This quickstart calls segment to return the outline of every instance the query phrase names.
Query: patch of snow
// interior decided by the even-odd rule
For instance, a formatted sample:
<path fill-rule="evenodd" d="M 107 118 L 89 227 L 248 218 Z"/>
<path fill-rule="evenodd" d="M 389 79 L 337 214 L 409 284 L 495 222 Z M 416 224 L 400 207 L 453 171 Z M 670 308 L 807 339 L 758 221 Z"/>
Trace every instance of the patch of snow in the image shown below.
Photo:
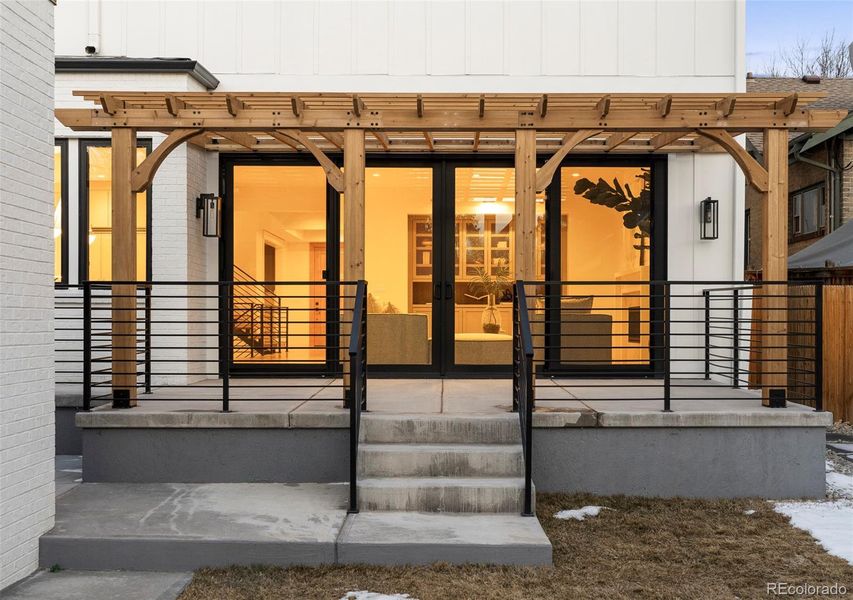
<path fill-rule="evenodd" d="M 351 591 L 346 593 L 340 600 L 417 600 L 406 594 L 393 594 L 389 595 L 381 593 L 366 591 Z"/>
<path fill-rule="evenodd" d="M 776 511 L 789 517 L 792 525 L 810 533 L 827 552 L 843 559 L 853 565 L 853 535 L 851 535 L 851 524 L 853 524 L 853 501 L 846 499 L 832 501 L 818 502 L 775 502 L 773 507 Z"/>
<path fill-rule="evenodd" d="M 563 510 L 558 512 L 553 516 L 557 519 L 568 520 L 572 519 L 582 521 L 588 516 L 593 517 L 597 516 L 602 510 L 610 510 L 606 507 L 596 506 L 585 506 L 579 509 L 569 510 Z"/>
<path fill-rule="evenodd" d="M 752 509 L 747 509 L 749 510 L 745 510 L 743 514 L 746 515 L 752 515 L 756 513 L 756 510 Z"/>
<path fill-rule="evenodd" d="M 837 496 L 848 499 L 853 499 L 853 475 L 846 473 L 842 473 L 836 470 L 834 465 L 831 461 L 826 461 L 826 479 L 827 491 Z"/>

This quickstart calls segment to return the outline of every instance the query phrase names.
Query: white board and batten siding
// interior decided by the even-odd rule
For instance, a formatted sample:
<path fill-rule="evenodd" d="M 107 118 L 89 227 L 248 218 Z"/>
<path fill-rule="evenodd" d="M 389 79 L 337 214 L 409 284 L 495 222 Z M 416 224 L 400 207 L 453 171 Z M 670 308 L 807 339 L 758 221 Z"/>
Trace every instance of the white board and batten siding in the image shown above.
<path fill-rule="evenodd" d="M 199 0 L 62 0 L 57 8 L 56 54 L 80 55 L 85 45 L 96 42 L 100 55 L 189 57 L 198 60 L 221 80 L 219 91 L 288 90 L 374 92 L 736 92 L 745 90 L 745 0 L 452 0 L 424 1 L 358 0 L 205 1 Z M 669 163 L 669 277 L 675 279 L 734 279 L 742 275 L 743 181 L 730 157 L 702 156 L 671 156 Z M 708 195 L 720 199 L 720 239 L 713 242 L 698 241 L 698 202 Z"/>

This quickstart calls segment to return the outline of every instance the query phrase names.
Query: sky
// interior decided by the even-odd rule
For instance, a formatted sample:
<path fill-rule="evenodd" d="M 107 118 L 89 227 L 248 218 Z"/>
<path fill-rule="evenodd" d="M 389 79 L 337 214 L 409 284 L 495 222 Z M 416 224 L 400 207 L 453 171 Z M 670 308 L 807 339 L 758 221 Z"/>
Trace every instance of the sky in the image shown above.
<path fill-rule="evenodd" d="M 853 41 L 853 0 L 747 0 L 747 17 L 746 34 L 747 56 L 747 71 L 761 73 L 774 53 L 781 47 L 794 44 L 798 38 L 806 40 L 813 46 L 817 45 L 825 33 L 835 31 L 836 40 L 841 39 L 849 43 Z"/>

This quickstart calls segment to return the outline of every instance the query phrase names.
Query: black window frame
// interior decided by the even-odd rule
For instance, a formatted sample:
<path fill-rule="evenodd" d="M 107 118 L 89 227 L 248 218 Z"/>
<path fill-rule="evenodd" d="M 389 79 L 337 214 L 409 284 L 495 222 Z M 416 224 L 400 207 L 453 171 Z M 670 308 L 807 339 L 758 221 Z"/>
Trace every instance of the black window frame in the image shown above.
<path fill-rule="evenodd" d="M 69 181 L 68 154 L 69 142 L 68 138 L 55 138 L 54 143 L 54 147 L 60 148 L 60 172 L 61 182 L 60 191 L 61 213 L 61 225 L 60 250 L 61 254 L 60 279 L 54 282 L 55 287 L 64 287 L 69 285 Z M 54 181 L 56 176 L 54 172 Z"/>
<path fill-rule="evenodd" d="M 78 227 L 78 270 L 80 282 L 89 281 L 89 252 L 88 247 L 89 213 L 89 162 L 88 147 L 111 147 L 111 138 L 88 138 L 79 140 L 78 153 L 78 184 L 79 188 Z M 153 230 L 153 184 L 147 188 L 146 201 L 146 278 L 149 282 L 152 278 Z M 149 157 L 153 149 L 152 139 L 148 138 L 139 138 L 137 142 L 137 148 L 145 148 Z"/>

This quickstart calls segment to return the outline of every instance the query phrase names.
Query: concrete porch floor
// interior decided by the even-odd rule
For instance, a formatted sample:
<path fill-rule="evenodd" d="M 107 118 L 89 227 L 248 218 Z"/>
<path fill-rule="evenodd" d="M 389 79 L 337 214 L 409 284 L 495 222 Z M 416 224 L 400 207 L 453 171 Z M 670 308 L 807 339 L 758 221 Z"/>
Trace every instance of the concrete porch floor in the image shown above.
<path fill-rule="evenodd" d="M 783 409 L 763 407 L 758 391 L 734 388 L 717 382 L 692 379 L 673 379 L 672 413 L 663 413 L 662 386 L 660 380 L 638 379 L 555 379 L 537 379 L 535 427 L 595 426 L 701 426 L 818 425 L 828 420 L 828 413 L 816 413 L 812 408 L 791 402 Z M 218 393 L 221 380 L 209 379 L 185 388 L 156 388 L 149 394 L 140 394 L 138 406 L 132 409 L 112 409 L 108 404 L 77 416 L 77 425 L 83 427 L 172 426 L 299 427 L 348 427 L 349 411 L 343 408 L 340 399 L 342 389 L 340 379 L 232 379 L 230 413 L 222 413 Z M 507 379 L 370 379 L 368 383 L 368 412 L 374 414 L 480 415 L 484 416 L 506 414 L 511 408 L 511 381 Z"/>

